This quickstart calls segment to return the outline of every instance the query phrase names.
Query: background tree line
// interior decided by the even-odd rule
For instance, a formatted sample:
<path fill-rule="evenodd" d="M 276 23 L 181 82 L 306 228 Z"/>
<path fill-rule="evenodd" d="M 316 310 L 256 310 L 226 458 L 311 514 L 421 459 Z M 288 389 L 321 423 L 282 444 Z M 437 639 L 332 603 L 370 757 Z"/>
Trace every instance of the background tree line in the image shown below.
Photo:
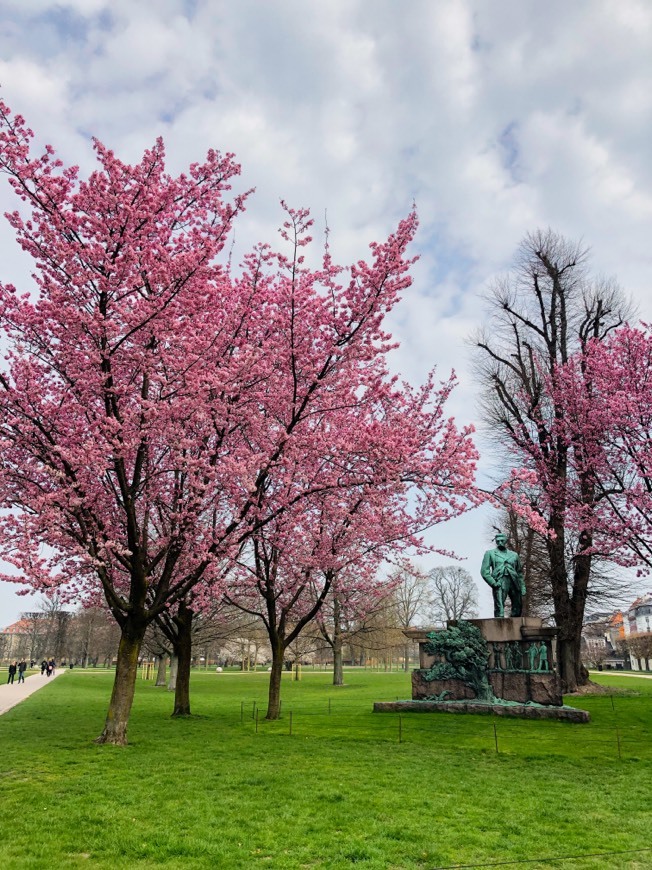
<path fill-rule="evenodd" d="M 353 611 L 345 606 L 334 591 L 319 616 L 288 646 L 284 663 L 287 669 L 298 663 L 321 665 L 332 668 L 336 686 L 344 683 L 342 665 L 408 669 L 413 666 L 416 646 L 406 641 L 403 630 L 409 627 L 423 627 L 441 624 L 450 619 L 477 616 L 477 590 L 470 573 L 454 565 L 436 568 L 428 573 L 408 563 L 390 574 L 372 606 Z M 38 611 L 25 613 L 19 623 L 20 631 L 12 641 L 11 655 L 36 661 L 53 656 L 57 662 L 83 667 L 114 667 L 119 643 L 119 631 L 104 607 L 91 607 L 65 610 L 56 596 L 53 600 L 44 599 Z M 194 618 L 190 639 L 190 662 L 193 667 L 238 667 L 246 671 L 265 667 L 272 661 L 268 635 L 262 619 L 247 614 L 235 606 L 224 603 L 210 612 L 203 612 Z M 164 624 L 153 624 L 144 638 L 141 660 L 157 664 L 157 684 L 176 690 L 178 667 L 176 633 Z M 0 634 L 0 659 L 4 660 L 9 650 L 9 638 Z"/>

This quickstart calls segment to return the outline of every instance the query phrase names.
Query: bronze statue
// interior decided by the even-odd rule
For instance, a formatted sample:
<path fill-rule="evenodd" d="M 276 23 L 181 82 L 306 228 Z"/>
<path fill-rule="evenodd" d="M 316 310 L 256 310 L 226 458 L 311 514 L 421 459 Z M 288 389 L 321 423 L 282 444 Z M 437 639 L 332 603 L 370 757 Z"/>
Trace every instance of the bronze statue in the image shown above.
<path fill-rule="evenodd" d="M 486 552 L 484 556 L 481 568 L 481 577 L 491 586 L 494 602 L 494 617 L 505 617 L 505 603 L 508 598 L 511 606 L 511 616 L 516 617 L 521 616 L 522 612 L 523 597 L 526 593 L 523 571 L 519 557 L 517 553 L 507 548 L 507 536 L 499 532 L 495 537 L 496 547 Z"/>

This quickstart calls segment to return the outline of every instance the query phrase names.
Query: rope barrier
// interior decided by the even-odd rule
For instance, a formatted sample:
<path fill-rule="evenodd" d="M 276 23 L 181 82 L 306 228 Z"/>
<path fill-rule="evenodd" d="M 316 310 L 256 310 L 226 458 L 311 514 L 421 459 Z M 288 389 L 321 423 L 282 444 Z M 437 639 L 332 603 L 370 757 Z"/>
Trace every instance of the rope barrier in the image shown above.
<path fill-rule="evenodd" d="M 340 719 L 337 714 L 344 712 L 329 703 L 327 710 L 293 710 L 295 722 L 306 722 L 305 736 L 340 736 L 350 734 L 352 739 L 358 739 L 356 732 L 364 732 L 364 738 L 418 745 L 420 740 L 436 737 L 440 748 L 463 750 L 478 749 L 478 740 L 487 742 L 483 752 L 490 746 L 496 753 L 516 756 L 530 753 L 529 745 L 559 743 L 560 735 L 559 730 L 526 734 L 513 730 L 513 721 L 488 717 L 483 723 L 486 727 L 473 732 L 461 731 L 455 727 L 441 727 L 441 721 L 424 722 L 421 716 L 405 716 L 399 713 L 369 717 L 370 711 L 357 705 L 351 707 L 365 716 L 364 721 L 352 721 L 345 713 Z M 617 725 L 593 733 L 581 732 L 572 747 L 562 745 L 558 754 L 565 758 L 570 748 L 577 754 L 578 747 L 584 750 L 583 757 L 594 748 L 603 760 L 637 761 L 650 754 L 645 751 L 646 743 L 640 741 L 649 734 L 645 727 L 629 726 L 627 734 Z M 258 702 L 249 700 L 252 708 L 251 716 L 258 734 Z M 280 714 L 277 720 L 265 720 L 265 729 L 288 718 Z M 240 721 L 243 725 L 244 700 L 240 706 Z M 628 759 L 624 752 L 625 748 L 631 757 Z"/>

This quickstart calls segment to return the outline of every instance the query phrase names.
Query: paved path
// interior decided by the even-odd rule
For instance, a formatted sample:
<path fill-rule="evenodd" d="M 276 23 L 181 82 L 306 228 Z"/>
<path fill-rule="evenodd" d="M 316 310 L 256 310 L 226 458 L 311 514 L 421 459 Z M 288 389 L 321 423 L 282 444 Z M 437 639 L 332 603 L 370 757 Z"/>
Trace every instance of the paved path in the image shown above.
<path fill-rule="evenodd" d="M 44 686 L 65 673 L 65 669 L 61 668 L 56 670 L 54 675 L 48 678 L 47 676 L 39 674 L 34 674 L 26 678 L 24 682 L 19 684 L 16 677 L 13 684 L 4 683 L 0 685 L 0 716 L 4 713 Z M 3 671 L 3 677 L 6 675 Z"/>
<path fill-rule="evenodd" d="M 625 672 L 609 669 L 611 670 L 595 671 L 590 671 L 591 676 L 609 676 L 628 677 L 648 679 L 652 679 L 652 673 L 646 672 Z"/>

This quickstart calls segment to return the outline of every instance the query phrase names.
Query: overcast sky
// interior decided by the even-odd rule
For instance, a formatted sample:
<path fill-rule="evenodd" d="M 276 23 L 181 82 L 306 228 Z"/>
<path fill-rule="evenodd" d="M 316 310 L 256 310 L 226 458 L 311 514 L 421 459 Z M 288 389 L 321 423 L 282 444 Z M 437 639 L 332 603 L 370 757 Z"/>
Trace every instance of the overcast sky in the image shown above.
<path fill-rule="evenodd" d="M 327 212 L 332 252 L 343 263 L 366 255 L 368 242 L 384 238 L 416 202 L 420 219 L 414 284 L 391 319 L 393 333 L 402 345 L 392 364 L 412 382 L 420 382 L 435 363 L 444 377 L 453 367 L 461 380 L 450 408 L 461 423 L 476 422 L 477 410 L 465 339 L 482 320 L 481 294 L 493 278 L 507 270 L 524 233 L 545 226 L 590 246 L 595 273 L 616 278 L 639 305 L 642 316 L 652 320 L 652 160 L 652 4 L 646 0 L 491 0 L 160 0 L 136 3 L 131 0 L 3 0 L 0 22 L 0 81 L 4 101 L 26 117 L 41 143 L 52 143 L 64 161 L 91 168 L 90 136 L 97 136 L 123 159 L 135 161 L 159 134 L 166 140 L 170 170 L 179 171 L 211 147 L 235 153 L 243 168 L 242 186 L 257 188 L 237 229 L 238 251 L 259 240 L 274 242 L 282 218 L 278 200 L 310 208 L 320 230 Z M 491 517 L 486 510 L 437 528 L 429 540 L 457 551 L 480 584 L 483 615 L 490 615 L 490 594 L 478 576 L 481 554 L 490 544 Z M 0 229 L 1 278 L 29 289 L 29 268 L 4 224 Z M 0 626 L 10 623 L 35 600 L 16 597 L 12 584 L 0 584 Z M 0 212 L 14 207 L 6 183 L 0 185 Z M 447 561 L 431 556 L 421 562 L 428 568 Z"/>

